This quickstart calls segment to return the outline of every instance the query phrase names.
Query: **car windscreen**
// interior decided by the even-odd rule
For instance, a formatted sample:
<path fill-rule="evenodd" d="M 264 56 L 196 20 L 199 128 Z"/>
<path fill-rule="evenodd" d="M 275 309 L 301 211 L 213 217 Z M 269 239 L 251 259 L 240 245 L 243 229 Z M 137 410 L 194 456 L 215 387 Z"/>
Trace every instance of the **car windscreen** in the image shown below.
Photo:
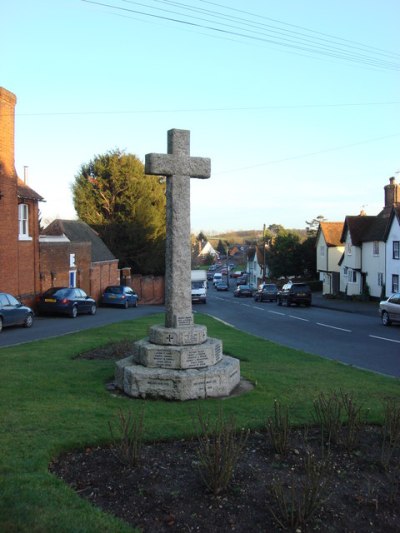
<path fill-rule="evenodd" d="M 118 286 L 110 286 L 105 289 L 105 293 L 120 294 L 123 292 L 123 288 Z"/>

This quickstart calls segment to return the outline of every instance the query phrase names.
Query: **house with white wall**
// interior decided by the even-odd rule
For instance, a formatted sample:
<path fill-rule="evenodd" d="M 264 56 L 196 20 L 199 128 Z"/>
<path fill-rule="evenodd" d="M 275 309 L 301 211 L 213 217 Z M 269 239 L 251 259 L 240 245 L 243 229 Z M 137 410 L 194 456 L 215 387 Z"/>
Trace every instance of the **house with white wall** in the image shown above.
<path fill-rule="evenodd" d="M 249 283 L 257 287 L 263 280 L 269 276 L 269 270 L 266 264 L 265 267 L 265 277 L 264 274 L 264 264 L 265 258 L 262 246 L 257 246 L 249 250 L 247 260 L 246 270 L 249 274 Z"/>
<path fill-rule="evenodd" d="M 386 280 L 385 287 L 386 297 L 390 296 L 393 293 L 400 291 L 400 205 L 392 209 L 387 228 L 385 241 L 386 265 L 386 272 L 385 276 Z"/>
<path fill-rule="evenodd" d="M 387 225 L 387 219 L 376 216 L 359 215 L 346 217 L 341 240 L 345 248 L 340 263 L 340 291 L 350 296 L 358 296 L 364 293 L 376 298 L 381 298 L 385 279 L 385 233 Z"/>
<path fill-rule="evenodd" d="M 322 291 L 323 295 L 330 294 L 334 295 L 339 293 L 340 289 L 340 269 L 339 262 L 343 254 L 344 246 L 341 242 L 341 237 L 343 230 L 344 222 L 321 222 L 318 229 L 316 239 L 316 268 L 322 282 Z"/>

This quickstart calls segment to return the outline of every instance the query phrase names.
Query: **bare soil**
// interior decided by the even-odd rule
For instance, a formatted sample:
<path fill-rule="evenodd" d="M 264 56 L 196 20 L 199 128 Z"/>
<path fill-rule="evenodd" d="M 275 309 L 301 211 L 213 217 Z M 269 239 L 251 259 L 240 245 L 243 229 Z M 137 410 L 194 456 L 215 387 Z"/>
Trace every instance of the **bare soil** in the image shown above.
<path fill-rule="evenodd" d="M 50 471 L 61 478 L 81 496 L 96 506 L 146 533 L 171 532 L 276 532 L 286 530 L 300 532 L 309 531 L 359 533 L 400 532 L 400 449 L 395 449 L 385 467 L 382 463 L 382 432 L 380 427 L 366 425 L 361 428 L 358 445 L 350 452 L 345 445 L 346 437 L 344 428 L 340 444 L 331 445 L 329 452 L 326 443 L 322 444 L 318 428 L 292 430 L 287 453 L 279 455 L 274 450 L 267 432 L 253 432 L 249 435 L 228 488 L 216 497 L 205 486 L 199 473 L 198 440 L 148 443 L 144 445 L 138 466 L 132 467 L 123 464 L 112 447 L 89 448 L 68 453 L 56 459 L 50 466 Z M 312 478 L 305 475 L 307 461 L 310 457 L 315 459 Z M 290 514 L 291 505 L 295 503 L 299 513 Z M 286 512 L 280 511 L 284 497 L 286 502 Z M 104 350 L 98 353 L 98 357 L 106 357 Z"/>

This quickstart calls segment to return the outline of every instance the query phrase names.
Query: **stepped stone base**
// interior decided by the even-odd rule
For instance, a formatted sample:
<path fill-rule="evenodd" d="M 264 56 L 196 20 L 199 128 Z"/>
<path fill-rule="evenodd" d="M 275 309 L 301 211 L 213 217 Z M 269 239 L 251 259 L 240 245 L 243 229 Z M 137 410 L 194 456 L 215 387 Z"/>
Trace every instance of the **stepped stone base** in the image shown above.
<path fill-rule="evenodd" d="M 153 368 L 157 367 L 159 368 L 178 369 L 199 368 L 214 365 L 222 359 L 222 341 L 216 339 L 210 338 L 201 344 L 195 345 L 174 346 L 153 344 L 147 339 L 143 339 L 134 343 L 133 356 L 133 362 L 139 364 Z"/>
<path fill-rule="evenodd" d="M 207 337 L 207 330 L 206 326 L 198 325 L 194 325 L 190 327 L 175 328 L 167 327 L 160 325 L 156 325 L 149 328 L 149 339 L 151 343 L 162 345 L 193 345 L 200 344 L 206 341 Z"/>
<path fill-rule="evenodd" d="M 180 400 L 201 399 L 212 397 L 228 396 L 231 392 L 240 382 L 240 361 L 228 356 L 223 356 L 219 362 L 206 368 L 181 370 L 160 368 L 150 368 L 134 363 L 134 355 L 116 362 L 115 384 L 129 396 L 141 398 L 160 398 L 172 400 Z"/>

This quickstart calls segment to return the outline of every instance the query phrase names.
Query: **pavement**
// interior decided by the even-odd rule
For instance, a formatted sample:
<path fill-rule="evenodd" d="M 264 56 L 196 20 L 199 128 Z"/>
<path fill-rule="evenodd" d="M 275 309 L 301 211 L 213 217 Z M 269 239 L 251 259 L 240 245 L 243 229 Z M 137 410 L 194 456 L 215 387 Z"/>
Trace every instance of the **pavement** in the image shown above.
<path fill-rule="evenodd" d="M 323 296 L 321 292 L 312 294 L 312 305 L 315 307 L 327 308 L 333 310 L 344 312 L 361 314 L 369 316 L 379 317 L 378 309 L 379 305 L 379 301 L 361 301 L 336 297 L 335 298 Z"/>

